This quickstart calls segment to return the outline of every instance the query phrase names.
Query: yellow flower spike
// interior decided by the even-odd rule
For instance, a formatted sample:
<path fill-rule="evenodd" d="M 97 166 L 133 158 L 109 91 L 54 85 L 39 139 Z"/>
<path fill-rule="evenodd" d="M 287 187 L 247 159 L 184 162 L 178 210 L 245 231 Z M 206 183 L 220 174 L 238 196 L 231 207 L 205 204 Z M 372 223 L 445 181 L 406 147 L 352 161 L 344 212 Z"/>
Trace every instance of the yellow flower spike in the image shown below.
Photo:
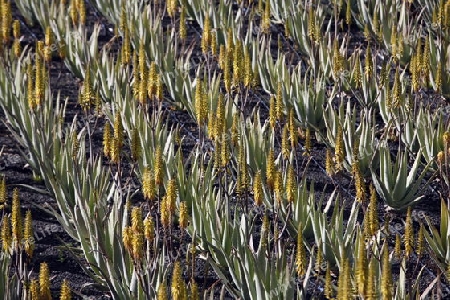
<path fill-rule="evenodd" d="M 188 211 L 187 207 L 186 202 L 181 202 L 179 208 L 179 215 L 180 213 L 179 221 L 179 225 L 181 229 L 186 229 L 188 226 L 189 221 L 188 218 L 189 218 Z"/>
<path fill-rule="evenodd" d="M 207 54 L 210 46 L 211 44 L 212 37 L 211 36 L 211 29 L 210 18 L 208 13 L 206 13 L 205 16 L 203 29 L 203 33 L 201 41 L 201 47 L 203 54 Z"/>
<path fill-rule="evenodd" d="M 443 20 L 445 28 L 449 28 L 450 26 L 450 2 L 448 1 L 447 1 L 444 6 L 444 20 Z"/>
<path fill-rule="evenodd" d="M 19 191 L 16 187 L 13 191 L 12 202 L 11 220 L 12 236 L 12 240 L 15 246 L 16 251 L 17 250 L 21 241 L 22 241 L 23 235 L 23 222 L 20 207 Z"/>
<path fill-rule="evenodd" d="M 211 54 L 215 56 L 218 54 L 217 49 L 218 45 L 217 38 L 218 40 L 217 34 L 217 30 L 215 29 L 211 29 L 211 43 L 210 41 Z"/>
<path fill-rule="evenodd" d="M 359 55 L 356 58 L 354 69 L 355 70 L 354 72 L 353 79 L 355 86 L 356 89 L 359 89 L 362 85 L 362 80 L 361 67 L 361 63 Z"/>
<path fill-rule="evenodd" d="M 392 26 L 391 33 L 391 53 L 394 60 L 394 62 L 397 58 L 398 53 L 397 44 L 397 30 L 396 26 Z"/>
<path fill-rule="evenodd" d="M 367 81 L 368 80 L 373 76 L 373 63 L 371 49 L 370 44 L 368 44 L 366 51 L 365 60 L 365 64 L 364 73 L 366 77 Z"/>
<path fill-rule="evenodd" d="M 133 234 L 132 229 L 130 226 L 128 226 L 124 228 L 122 232 L 122 241 L 127 252 L 131 255 L 133 250 L 132 238 Z"/>
<path fill-rule="evenodd" d="M 131 156 L 134 162 L 136 162 L 141 158 L 142 154 L 142 149 L 139 132 L 137 128 L 133 128 L 132 132 L 130 149 L 131 151 Z"/>
<path fill-rule="evenodd" d="M 45 46 L 52 46 L 54 42 L 54 37 L 52 29 L 50 26 L 47 26 L 45 30 L 45 34 L 44 43 Z"/>
<path fill-rule="evenodd" d="M 0 18 L 1 22 L 1 36 L 3 40 L 3 43 L 6 44 L 8 43 L 11 37 L 11 32 L 12 14 L 11 5 L 10 1 L 3 0 L 1 4 L 1 14 Z"/>
<path fill-rule="evenodd" d="M 436 89 L 435 89 L 437 93 L 442 93 L 442 73 L 443 67 L 442 58 L 438 63 L 436 74 L 436 81 L 435 79 L 436 85 Z"/>
<path fill-rule="evenodd" d="M 317 274 L 315 275 L 320 275 L 322 272 L 323 262 L 324 264 L 323 251 L 321 246 L 321 242 L 319 242 L 317 247 L 316 248 L 316 252 L 314 269 Z"/>
<path fill-rule="evenodd" d="M 333 45 L 333 71 L 335 75 L 336 76 L 340 76 L 343 70 L 343 61 L 344 59 L 341 53 L 340 53 L 338 41 L 339 40 L 335 39 Z"/>
<path fill-rule="evenodd" d="M 79 145 L 78 136 L 76 130 L 76 128 L 72 133 L 72 158 L 75 162 L 77 159 L 79 149 Z"/>
<path fill-rule="evenodd" d="M 233 56 L 233 76 L 232 80 L 233 82 L 233 86 L 234 86 L 238 87 L 241 82 L 243 82 L 244 74 L 245 71 L 243 65 L 243 56 L 242 43 L 239 39 L 234 47 Z"/>
<path fill-rule="evenodd" d="M 167 3 L 167 12 L 168 16 L 172 18 L 175 17 L 175 14 L 177 10 L 177 0 L 168 0 Z"/>
<path fill-rule="evenodd" d="M 155 182 L 156 186 L 160 186 L 163 182 L 163 174 L 164 168 L 163 163 L 163 156 L 162 149 L 160 145 L 159 144 L 156 148 L 154 162 L 154 170 Z"/>
<path fill-rule="evenodd" d="M 20 41 L 21 40 L 15 39 L 13 42 L 12 49 L 13 53 L 16 58 L 19 58 L 22 52 Z"/>
<path fill-rule="evenodd" d="M 437 20 L 437 22 L 441 28 L 443 28 L 445 15 L 445 0 L 440 0 L 439 3 L 437 15 L 438 15 Z"/>
<path fill-rule="evenodd" d="M 263 4 L 264 4 L 263 0 L 258 0 L 257 12 L 260 14 L 262 14 L 264 10 Z"/>
<path fill-rule="evenodd" d="M 20 21 L 18 20 L 14 20 L 12 26 L 13 36 L 15 39 L 19 39 L 21 35 L 20 32 Z"/>
<path fill-rule="evenodd" d="M 148 94 L 149 98 L 153 99 L 157 96 L 158 90 L 158 75 L 156 63 L 153 60 L 150 65 L 150 67 L 148 77 Z"/>
<path fill-rule="evenodd" d="M 333 291 L 331 279 L 331 274 L 330 265 L 327 261 L 327 265 L 325 277 L 324 294 L 327 299 L 333 299 Z"/>
<path fill-rule="evenodd" d="M 112 136 L 110 123 L 107 121 L 106 120 L 103 131 L 103 153 L 105 156 L 106 157 L 110 158 L 112 145 L 112 140 L 113 136 Z"/>
<path fill-rule="evenodd" d="M 121 50 L 122 60 L 122 64 L 126 64 L 130 63 L 131 59 L 132 52 L 131 48 L 130 33 L 128 28 L 125 28 L 125 29 L 123 32 L 122 46 Z"/>
<path fill-rule="evenodd" d="M 136 94 L 138 101 L 141 105 L 145 105 L 147 103 L 148 89 L 148 84 L 147 69 L 145 53 L 143 47 L 143 43 L 141 43 L 139 53 L 140 54 L 135 57 L 137 57 L 138 67 L 135 69 L 136 73 L 134 76 L 136 89 Z"/>
<path fill-rule="evenodd" d="M 156 191 L 155 178 L 149 167 L 146 167 L 143 174 L 142 184 L 142 188 L 144 199 L 151 201 L 155 200 L 156 196 Z"/>
<path fill-rule="evenodd" d="M 357 291 L 360 296 L 364 296 L 366 291 L 367 281 L 367 264 L 368 266 L 366 248 L 364 236 L 363 234 L 359 233 L 357 238 L 358 248 L 358 252 L 355 265 L 355 282 L 357 287 Z"/>
<path fill-rule="evenodd" d="M 269 104 L 269 122 L 271 127 L 274 129 L 277 121 L 276 112 L 276 105 L 275 98 L 272 94 L 270 97 Z"/>
<path fill-rule="evenodd" d="M 2 20 L 3 18 L 2 9 L 3 1 L 0 1 L 0 50 L 4 49 L 3 48 L 3 24 Z"/>
<path fill-rule="evenodd" d="M 233 58 L 232 57 L 233 52 L 234 48 L 234 37 L 233 28 L 229 27 L 227 30 L 227 38 L 226 42 L 227 48 L 227 54 L 229 59 Z"/>
<path fill-rule="evenodd" d="M 383 40 L 383 32 L 381 29 L 378 12 L 374 11 L 373 20 L 373 30 L 376 36 L 376 38 L 378 42 L 382 42 Z"/>
<path fill-rule="evenodd" d="M 274 192 L 275 198 L 278 203 L 281 203 L 283 199 L 282 198 L 284 191 L 283 183 L 282 172 L 278 170 L 275 172 L 274 179 Z"/>
<path fill-rule="evenodd" d="M 442 137 L 444 145 L 444 147 L 447 151 L 450 147 L 450 131 L 446 131 L 443 135 Z"/>
<path fill-rule="evenodd" d="M 261 234 L 259 247 L 260 249 L 264 249 L 267 247 L 269 239 L 269 235 L 270 227 L 269 219 L 267 213 L 267 211 L 265 211 L 262 222 L 261 230 Z"/>
<path fill-rule="evenodd" d="M 123 127 L 121 117 L 121 115 L 119 111 L 117 111 L 115 116 L 114 123 L 113 136 L 111 148 L 111 161 L 115 163 L 118 163 L 120 159 L 120 155 L 123 145 Z"/>
<path fill-rule="evenodd" d="M 226 60 L 227 58 L 226 53 L 226 49 L 224 44 L 221 44 L 219 47 L 219 53 L 218 64 L 220 69 L 224 70 L 225 68 Z"/>
<path fill-rule="evenodd" d="M 335 174 L 334 167 L 333 159 L 331 149 L 327 148 L 326 153 L 326 172 L 328 176 L 332 176 Z"/>
<path fill-rule="evenodd" d="M 198 125 L 201 126 L 203 123 L 203 117 L 202 112 L 203 112 L 202 108 L 203 94 L 203 82 L 197 76 L 196 80 L 195 99 L 195 111 Z"/>
<path fill-rule="evenodd" d="M 265 4 L 264 14 L 263 14 L 261 22 L 261 29 L 262 33 L 267 34 L 271 33 L 270 32 L 270 20 L 271 12 L 270 1 L 266 1 Z"/>
<path fill-rule="evenodd" d="M 145 218 L 144 223 L 144 234 L 146 239 L 151 243 L 154 241 L 155 237 L 155 227 L 153 219 L 150 214 Z"/>
<path fill-rule="evenodd" d="M 312 146 L 311 143 L 311 131 L 309 127 L 306 128 L 305 143 L 305 147 L 303 155 L 305 156 L 309 156 L 311 153 Z"/>
<path fill-rule="evenodd" d="M 201 100 L 201 107 L 202 125 L 203 125 L 207 124 L 208 120 L 209 106 L 209 98 L 208 89 L 209 89 L 206 77 L 202 85 L 203 89 Z"/>
<path fill-rule="evenodd" d="M 161 74 L 159 74 L 157 75 L 156 84 L 156 92 L 155 97 L 157 101 L 159 101 L 163 100 L 163 82 L 161 78 Z"/>
<path fill-rule="evenodd" d="M 120 12 L 119 24 L 118 29 L 123 33 L 126 29 L 128 27 L 127 23 L 127 14 L 126 3 L 124 0 L 121 5 Z"/>
<path fill-rule="evenodd" d="M 384 86 L 386 82 L 388 82 L 387 66 L 385 62 L 383 62 L 381 66 L 380 74 L 379 79 L 379 85 L 380 87 Z"/>
<path fill-rule="evenodd" d="M 417 41 L 415 52 L 415 56 L 417 59 L 417 65 L 419 70 L 420 70 L 422 63 L 423 56 L 422 55 L 422 45 L 421 38 L 418 38 Z"/>
<path fill-rule="evenodd" d="M 186 286 L 182 275 L 183 272 L 179 261 L 176 261 L 174 267 L 172 277 L 171 287 L 171 291 L 172 299 L 175 300 L 184 300 L 185 298 L 186 290 Z"/>
<path fill-rule="evenodd" d="M 389 253 L 388 246 L 385 242 L 385 244 L 383 248 L 382 266 L 381 281 L 380 286 L 381 284 L 381 295 L 383 300 L 389 300 L 393 298 L 393 282 L 391 269 L 391 265 L 389 261 Z"/>
<path fill-rule="evenodd" d="M 167 204 L 168 206 L 167 207 L 172 215 L 174 214 L 176 206 L 177 193 L 177 189 L 176 180 L 174 179 L 170 179 L 167 186 L 166 197 L 168 202 Z"/>
<path fill-rule="evenodd" d="M 5 179 L 4 175 L 0 181 L 0 209 L 3 209 L 5 204 L 7 200 L 7 194 L 6 177 Z"/>
<path fill-rule="evenodd" d="M 190 288 L 190 300 L 200 300 L 198 286 L 194 278 L 191 279 Z"/>
<path fill-rule="evenodd" d="M 239 145 L 238 162 L 238 170 L 236 188 L 236 192 L 241 196 L 245 195 L 247 193 L 248 189 L 249 181 L 247 172 L 247 168 L 246 153 L 243 143 Z"/>
<path fill-rule="evenodd" d="M 364 203 L 366 199 L 364 178 L 363 177 L 361 171 L 360 172 L 359 162 L 357 159 L 352 165 L 352 171 L 354 178 L 356 193 L 356 198 L 355 200 L 361 203 Z"/>
<path fill-rule="evenodd" d="M 50 280 L 49 276 L 50 274 L 49 270 L 48 265 L 47 263 L 41 263 L 40 265 L 39 278 L 39 298 L 37 299 L 44 300 L 50 300 L 52 299 L 50 289 Z"/>
<path fill-rule="evenodd" d="M 379 227 L 379 223 L 377 207 L 377 196 L 376 191 L 372 183 L 369 188 L 370 190 L 370 200 L 368 212 L 369 222 L 369 230 L 370 236 L 373 236 L 378 231 Z"/>
<path fill-rule="evenodd" d="M 62 284 L 61 287 L 60 300 L 70 300 L 72 299 L 71 295 L 71 291 L 69 283 L 66 279 L 64 279 Z"/>
<path fill-rule="evenodd" d="M 379 299 L 378 294 L 378 290 L 376 274 L 376 264 L 377 262 L 375 258 L 373 258 L 368 266 L 367 279 L 367 287 L 365 295 L 364 294 L 364 299 L 370 300 L 374 300 Z"/>
<path fill-rule="evenodd" d="M 170 203 L 169 205 L 168 200 L 166 195 L 162 200 L 160 206 L 160 213 L 161 223 L 164 229 L 166 229 L 170 227 L 171 225 L 171 217 L 172 217 L 171 213 L 169 209 Z"/>
<path fill-rule="evenodd" d="M 24 226 L 24 236 L 23 234 L 24 243 L 23 247 L 29 258 L 30 257 L 31 258 L 35 247 L 33 235 L 32 218 L 31 212 L 32 211 L 28 210 L 25 217 Z"/>
<path fill-rule="evenodd" d="M 157 293 L 157 300 L 168 300 L 167 286 L 164 280 L 161 284 L 160 282 Z"/>
<path fill-rule="evenodd" d="M 431 59 L 429 38 L 427 35 L 425 42 L 423 55 L 423 59 L 421 63 L 421 69 L 422 75 L 424 79 L 426 87 L 428 84 L 428 82 L 430 70 L 430 63 Z"/>
<path fill-rule="evenodd" d="M 219 168 L 221 167 L 221 160 L 222 146 L 221 137 L 218 137 L 213 140 L 214 142 L 214 168 L 218 169 Z"/>
<path fill-rule="evenodd" d="M 289 164 L 288 169 L 286 187 L 286 197 L 288 202 L 294 202 L 297 192 L 297 181 L 293 166 L 292 164 Z"/>
<path fill-rule="evenodd" d="M 297 145 L 298 141 L 298 136 L 297 129 L 295 124 L 294 115 L 294 110 L 292 107 L 289 111 L 289 124 L 288 122 L 289 130 L 289 137 L 291 144 L 291 149 L 295 149 Z"/>
<path fill-rule="evenodd" d="M 346 6 L 346 22 L 347 26 L 350 26 L 351 24 L 352 16 L 351 5 L 351 1 L 347 1 Z"/>
<path fill-rule="evenodd" d="M 2 221 L 1 234 L 2 248 L 5 253 L 10 253 L 12 245 L 12 234 L 11 230 L 10 219 L 8 216 L 4 216 Z"/>
<path fill-rule="evenodd" d="M 338 284 L 338 289 L 337 300 L 343 300 L 352 299 L 353 295 L 353 290 L 351 280 L 351 274 L 350 265 L 348 259 L 344 257 L 341 262 L 341 267 L 339 275 Z"/>
<path fill-rule="evenodd" d="M 179 22 L 179 36 L 181 41 L 183 41 L 185 40 L 187 36 L 186 17 L 186 9 L 184 5 L 181 8 L 181 10 Z"/>
<path fill-rule="evenodd" d="M 133 207 L 131 215 L 131 227 L 132 233 L 131 240 L 133 257 L 135 261 L 140 261 L 144 254 L 143 250 L 144 240 L 144 227 L 142 215 L 142 209 L 139 207 Z"/>
<path fill-rule="evenodd" d="M 276 102 L 275 108 L 276 118 L 278 121 L 282 121 L 284 113 L 283 114 L 284 108 L 283 96 L 282 83 L 279 81 L 277 85 L 277 92 L 275 100 Z"/>
<path fill-rule="evenodd" d="M 424 240 L 424 228 L 423 223 L 420 223 L 420 228 L 417 237 L 417 243 L 416 252 L 419 258 L 424 254 L 424 249 L 425 245 Z"/>
<path fill-rule="evenodd" d="M 223 132 L 221 140 L 220 153 L 220 167 L 225 168 L 227 165 L 229 161 L 229 153 L 228 144 L 226 143 L 228 135 L 224 133 Z"/>
<path fill-rule="evenodd" d="M 40 106 L 41 103 L 44 96 L 44 82 L 43 73 L 45 69 L 45 66 L 41 60 L 41 54 L 40 49 L 43 48 L 43 42 L 38 40 L 36 48 L 37 55 L 36 53 L 35 64 L 35 89 L 34 93 L 35 97 L 34 101 L 36 105 L 36 106 Z"/>
<path fill-rule="evenodd" d="M 264 195 L 263 190 L 262 177 L 260 169 L 256 174 L 253 181 L 253 191 L 255 204 L 258 206 L 261 206 L 263 202 Z"/>
<path fill-rule="evenodd" d="M 233 118 L 231 130 L 231 144 L 234 146 L 236 146 L 238 142 L 239 136 L 240 136 L 239 129 L 241 118 L 240 120 L 240 115 L 237 111 L 233 114 Z"/>
<path fill-rule="evenodd" d="M 290 153 L 290 144 L 288 138 L 289 138 L 288 125 L 289 124 L 285 124 L 283 127 L 282 131 L 281 144 L 281 152 L 284 159 L 289 159 Z"/>
<path fill-rule="evenodd" d="M 396 236 L 394 251 L 394 254 L 397 259 L 400 259 L 401 257 L 401 238 L 400 234 L 397 233 Z"/>
<path fill-rule="evenodd" d="M 220 93 L 218 98 L 218 102 L 216 110 L 214 125 L 214 129 L 213 127 L 214 134 L 213 134 L 215 138 L 219 138 L 226 132 L 225 123 L 225 107 L 224 98 L 223 94 Z"/>
<path fill-rule="evenodd" d="M 414 231 L 412 221 L 412 214 L 411 207 L 408 207 L 407 212 L 405 223 L 404 244 L 406 257 L 410 257 L 410 256 L 413 252 L 414 235 Z"/>
<path fill-rule="evenodd" d="M 307 267 L 306 255 L 306 251 L 305 246 L 303 242 L 303 227 L 302 223 L 300 223 L 298 228 L 297 243 L 296 258 L 295 262 L 297 274 L 299 277 L 305 275 Z"/>
<path fill-rule="evenodd" d="M 420 75 L 419 74 L 418 61 L 418 57 L 415 56 L 417 55 L 413 55 L 411 58 L 409 69 L 410 69 L 411 77 L 411 88 L 413 92 L 417 92 L 419 88 L 420 83 L 419 80 Z"/>
<path fill-rule="evenodd" d="M 29 299 L 31 300 L 40 299 L 39 296 L 39 281 L 36 279 L 32 279 L 34 280 L 31 280 L 29 291 Z"/>
<path fill-rule="evenodd" d="M 369 239 L 372 235 L 371 231 L 371 227 L 370 222 L 371 218 L 369 213 L 365 213 L 363 217 L 363 232 L 365 237 Z M 370 204 L 369 205 L 370 207 Z"/>
<path fill-rule="evenodd" d="M 367 42 L 370 42 L 371 38 L 371 32 L 369 28 L 369 24 L 367 23 L 364 24 L 363 35 L 364 37 Z"/>
<path fill-rule="evenodd" d="M 78 14 L 77 10 L 76 3 L 78 0 L 71 0 L 70 2 L 69 15 L 72 21 L 73 25 L 79 24 L 78 23 Z"/>
<path fill-rule="evenodd" d="M 34 73 L 33 66 L 30 61 L 27 64 L 27 98 L 28 106 L 30 110 L 34 110 L 36 106 L 35 97 L 34 92 L 35 94 L 35 88 L 33 80 L 34 76 Z"/>
<path fill-rule="evenodd" d="M 276 171 L 275 165 L 274 150 L 272 149 L 270 149 L 266 162 L 266 182 L 267 184 L 269 189 L 271 190 L 274 188 L 274 184 Z"/>
<path fill-rule="evenodd" d="M 339 123 L 338 130 L 335 141 L 335 168 L 336 172 L 342 171 L 343 169 L 343 163 L 345 155 L 344 151 L 343 131 L 341 126 Z"/>
<path fill-rule="evenodd" d="M 252 86 L 253 81 L 254 79 L 252 66 L 251 59 L 249 52 L 247 48 L 248 47 L 244 47 L 244 86 L 248 88 L 248 87 Z"/>
<path fill-rule="evenodd" d="M 315 17 L 313 9 L 313 6 L 310 4 L 308 8 L 308 30 L 307 34 L 311 41 L 314 41 L 312 42 L 318 41 L 316 34 L 317 30 L 316 29 Z"/>
<path fill-rule="evenodd" d="M 76 7 L 78 11 L 79 15 L 79 21 L 81 25 L 85 25 L 86 23 L 86 14 L 85 1 L 83 0 L 77 0 L 76 3 Z"/>

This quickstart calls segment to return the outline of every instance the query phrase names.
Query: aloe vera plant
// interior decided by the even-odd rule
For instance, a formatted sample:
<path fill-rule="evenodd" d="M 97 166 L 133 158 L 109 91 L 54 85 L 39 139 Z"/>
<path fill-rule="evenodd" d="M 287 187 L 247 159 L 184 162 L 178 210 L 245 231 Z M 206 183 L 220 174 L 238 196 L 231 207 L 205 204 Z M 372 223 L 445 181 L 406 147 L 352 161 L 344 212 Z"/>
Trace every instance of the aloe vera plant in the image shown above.
<path fill-rule="evenodd" d="M 440 225 L 439 229 L 435 228 L 432 224 L 431 220 L 427 217 L 426 220 L 430 229 L 430 232 L 426 231 L 424 233 L 426 240 L 432 251 L 430 253 L 432 257 L 437 264 L 443 274 L 448 278 L 450 277 L 448 272 L 450 263 L 450 225 L 449 227 L 450 212 L 447 205 L 443 199 L 441 199 L 441 204 Z"/>
<path fill-rule="evenodd" d="M 424 196 L 419 193 L 422 182 L 429 168 L 429 163 L 420 172 L 421 151 L 419 151 L 410 170 L 408 170 L 408 156 L 406 153 L 399 151 L 394 162 L 391 158 L 391 153 L 387 147 L 383 146 L 379 149 L 380 155 L 379 165 L 372 164 L 372 179 L 377 192 L 385 202 L 388 208 L 396 210 L 403 210 L 421 200 Z"/>
<path fill-rule="evenodd" d="M 223 201 L 219 193 L 216 191 L 209 194 L 212 198 L 201 200 L 203 204 L 194 202 L 192 207 L 193 219 L 193 226 L 191 230 L 199 237 L 199 247 L 201 251 L 207 251 L 203 257 L 213 268 L 224 283 L 228 291 L 236 297 L 243 297 L 249 299 L 258 299 L 268 297 L 272 299 L 278 299 L 293 298 L 296 290 L 293 280 L 294 267 L 287 261 L 288 255 L 282 245 L 276 244 L 277 252 L 271 254 L 271 260 L 267 259 L 268 251 L 272 252 L 261 242 L 258 248 L 253 243 L 254 220 L 243 214 L 238 218 L 238 212 L 234 211 L 235 217 L 231 220 L 228 213 L 218 215 L 217 210 L 224 210 Z M 304 282 L 309 282 L 307 277 Z"/>

